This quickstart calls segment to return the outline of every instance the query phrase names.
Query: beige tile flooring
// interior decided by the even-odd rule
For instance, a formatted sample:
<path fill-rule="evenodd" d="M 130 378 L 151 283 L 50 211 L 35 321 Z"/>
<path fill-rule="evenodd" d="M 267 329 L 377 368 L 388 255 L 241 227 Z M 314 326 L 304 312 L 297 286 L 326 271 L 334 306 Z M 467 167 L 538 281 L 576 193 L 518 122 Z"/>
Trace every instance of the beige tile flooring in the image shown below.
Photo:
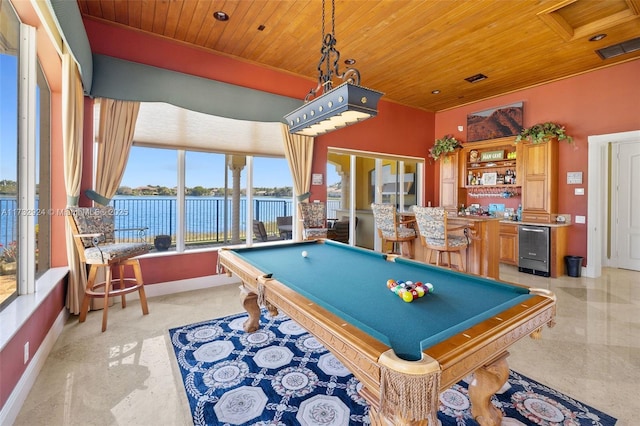
<path fill-rule="evenodd" d="M 237 284 L 150 298 L 150 315 L 142 317 L 138 301 L 131 301 L 124 311 L 117 305 L 110 309 L 108 331 L 100 333 L 101 312 L 91 312 L 86 323 L 79 324 L 76 317 L 71 317 L 47 360 L 16 421 L 15 425 L 192 425 L 183 387 L 179 377 L 167 330 L 174 327 L 243 311 L 239 302 Z M 605 269 L 599 279 L 567 277 L 552 279 L 520 273 L 513 267 L 501 266 L 501 279 L 549 289 L 557 294 L 557 326 L 544 330 L 541 340 L 525 339 L 513 345 L 509 359 L 510 368 L 619 418 L 618 426 L 637 425 L 640 404 L 640 273 L 616 269 Z"/>

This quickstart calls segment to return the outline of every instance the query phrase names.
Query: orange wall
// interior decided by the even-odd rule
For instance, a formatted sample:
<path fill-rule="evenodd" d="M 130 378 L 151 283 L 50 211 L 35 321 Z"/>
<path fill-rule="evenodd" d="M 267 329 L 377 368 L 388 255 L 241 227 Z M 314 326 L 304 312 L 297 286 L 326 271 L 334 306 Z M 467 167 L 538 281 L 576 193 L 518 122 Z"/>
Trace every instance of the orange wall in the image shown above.
<path fill-rule="evenodd" d="M 64 307 L 67 283 L 65 279 L 58 283 L 33 314 L 0 352 L 0 410 L 3 407 L 27 368 L 33 360 L 33 356 L 39 348 L 50 329 Z M 24 346 L 27 341 L 30 345 L 30 358 L 27 364 L 23 363 Z"/>
<path fill-rule="evenodd" d="M 170 281 L 202 277 L 217 274 L 217 251 L 205 251 L 207 252 L 185 253 L 162 256 L 142 258 L 140 262 L 145 285 L 156 284 Z"/>
<path fill-rule="evenodd" d="M 314 146 L 313 168 L 312 172 L 325 174 L 326 170 L 328 147 L 337 147 L 357 150 L 426 158 L 428 149 L 433 143 L 435 114 L 388 102 L 379 104 L 378 116 L 358 124 L 316 138 Z M 311 199 L 326 200 L 326 187 L 311 186 Z M 433 185 L 428 181 L 424 184 L 425 199 L 433 199 Z M 424 175 L 433 176 L 432 166 L 429 161 L 425 161 L 426 170 Z"/>
<path fill-rule="evenodd" d="M 466 138 L 466 114 L 520 101 L 524 101 L 524 126 L 527 127 L 540 122 L 551 121 L 565 125 L 568 134 L 574 137 L 575 146 L 560 142 L 559 155 L 559 188 L 558 213 L 570 213 L 573 220 L 576 215 L 586 216 L 589 191 L 587 184 L 588 147 L 587 136 L 594 135 L 622 132 L 640 129 L 640 85 L 637 80 L 640 75 L 640 59 L 534 88 L 528 89 L 436 114 L 435 133 L 436 138 L 450 133 L 464 141 Z M 574 224 L 570 227 L 568 249 L 569 254 L 586 257 L 587 251 L 587 224 Z M 566 184 L 566 174 L 570 171 L 583 172 L 583 184 L 579 186 Z M 585 196 L 574 196 L 575 187 L 585 187 Z M 457 125 L 463 125 L 465 130 L 460 133 L 457 129 Z M 433 178 L 437 181 L 438 170 Z"/>

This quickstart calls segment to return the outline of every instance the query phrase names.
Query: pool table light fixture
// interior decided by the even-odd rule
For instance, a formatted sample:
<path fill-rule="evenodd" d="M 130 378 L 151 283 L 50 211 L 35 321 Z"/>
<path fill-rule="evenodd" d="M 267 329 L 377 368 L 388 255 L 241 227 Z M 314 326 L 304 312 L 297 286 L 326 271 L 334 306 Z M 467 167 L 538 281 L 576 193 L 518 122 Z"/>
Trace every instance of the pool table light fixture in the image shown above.
<path fill-rule="evenodd" d="M 321 58 L 317 67 L 319 74 L 317 86 L 306 95 L 304 104 L 284 117 L 291 133 L 309 136 L 316 136 L 377 116 L 377 104 L 383 93 L 360 86 L 360 72 L 354 68 L 347 68 L 343 73 L 339 73 L 339 64 L 340 52 L 336 49 L 335 28 L 335 0 L 332 0 L 331 32 L 325 34 L 325 0 L 322 4 L 322 27 L 323 43 L 321 51 Z M 345 82 L 333 89 L 333 79 L 334 75 Z"/>

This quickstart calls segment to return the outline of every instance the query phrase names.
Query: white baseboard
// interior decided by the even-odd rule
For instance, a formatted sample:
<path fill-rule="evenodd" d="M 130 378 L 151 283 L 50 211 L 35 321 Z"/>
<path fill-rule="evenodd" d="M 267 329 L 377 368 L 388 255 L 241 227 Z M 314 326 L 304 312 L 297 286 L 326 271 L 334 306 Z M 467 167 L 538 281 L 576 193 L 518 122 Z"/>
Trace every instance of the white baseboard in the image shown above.
<path fill-rule="evenodd" d="M 69 315 L 67 310 L 63 309 L 58 316 L 36 352 L 33 356 L 28 366 L 0 412 L 0 425 L 10 425 L 14 423 L 18 415 L 23 404 L 26 399 L 58 337 L 61 333 Z"/>
<path fill-rule="evenodd" d="M 61 333 L 69 315 L 67 310 L 63 308 L 25 371 L 0 412 L 0 425 L 10 425 L 14 423 L 24 402 L 55 343 Z M 145 292 L 147 297 L 151 297 L 226 285 L 240 282 L 237 278 L 221 274 L 150 285 L 145 285 Z M 127 294 L 127 299 L 138 299 L 138 292 Z"/>

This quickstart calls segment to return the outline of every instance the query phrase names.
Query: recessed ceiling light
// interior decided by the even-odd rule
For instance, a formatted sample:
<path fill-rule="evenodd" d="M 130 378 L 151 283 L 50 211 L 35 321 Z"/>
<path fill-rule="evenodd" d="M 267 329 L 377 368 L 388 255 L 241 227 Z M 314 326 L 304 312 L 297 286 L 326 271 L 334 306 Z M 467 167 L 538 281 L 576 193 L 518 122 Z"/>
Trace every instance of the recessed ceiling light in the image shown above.
<path fill-rule="evenodd" d="M 589 41 L 593 42 L 602 40 L 603 39 L 608 35 L 606 34 L 603 33 L 595 35 L 590 38 L 589 37 Z"/>
<path fill-rule="evenodd" d="M 435 94 L 439 94 L 441 93 L 440 90 L 436 89 L 437 90 L 434 90 L 430 93 Z"/>
<path fill-rule="evenodd" d="M 354 65 L 356 62 L 356 60 L 352 58 L 348 58 L 350 59 L 347 59 L 343 62 L 347 65 Z"/>
<path fill-rule="evenodd" d="M 217 11 L 213 13 L 213 16 L 216 20 L 221 21 L 228 21 L 229 19 L 229 15 L 223 11 Z"/>

